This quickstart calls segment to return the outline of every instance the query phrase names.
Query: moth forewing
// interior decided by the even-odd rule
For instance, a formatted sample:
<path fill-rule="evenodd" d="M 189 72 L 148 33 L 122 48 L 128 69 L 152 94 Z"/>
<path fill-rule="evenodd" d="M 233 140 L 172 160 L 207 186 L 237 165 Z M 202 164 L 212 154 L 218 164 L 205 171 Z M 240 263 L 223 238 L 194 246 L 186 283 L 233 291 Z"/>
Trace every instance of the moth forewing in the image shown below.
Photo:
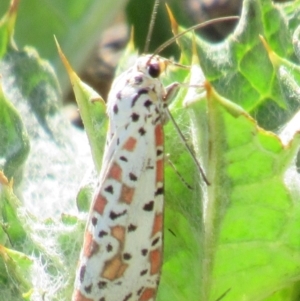
<path fill-rule="evenodd" d="M 178 89 L 175 84 L 166 90 L 159 79 L 160 74 L 167 66 L 166 60 L 157 56 L 153 57 L 148 56 L 138 58 L 135 65 L 117 77 L 112 86 L 107 103 L 107 112 L 110 122 L 102 167 L 99 180 L 99 184 L 92 203 L 85 234 L 84 242 L 76 275 L 74 301 L 90 300 L 113 301 L 123 300 L 142 301 L 150 300 L 154 301 L 159 281 L 162 259 L 162 247 L 164 179 L 163 168 L 164 164 L 163 126 L 167 119 L 167 105 L 173 90 Z"/>

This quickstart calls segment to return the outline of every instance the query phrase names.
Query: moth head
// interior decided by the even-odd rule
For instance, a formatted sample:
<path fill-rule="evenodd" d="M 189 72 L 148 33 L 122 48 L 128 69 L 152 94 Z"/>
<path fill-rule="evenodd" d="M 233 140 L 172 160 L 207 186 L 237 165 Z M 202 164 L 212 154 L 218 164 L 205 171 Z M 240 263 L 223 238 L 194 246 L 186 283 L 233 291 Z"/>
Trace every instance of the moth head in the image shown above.
<path fill-rule="evenodd" d="M 150 77 L 155 78 L 159 77 L 164 71 L 166 71 L 168 64 L 169 66 L 170 61 L 157 55 L 153 56 L 154 55 L 150 55 L 148 56 L 147 67 L 147 71 Z"/>
<path fill-rule="evenodd" d="M 138 67 L 138 71 L 142 72 L 152 78 L 158 78 L 166 69 L 169 61 L 157 55 L 153 56 L 154 55 L 146 55 L 139 58 Z"/>
<path fill-rule="evenodd" d="M 158 78 L 160 76 L 161 72 L 161 67 L 159 63 L 157 62 L 153 62 L 151 60 L 147 67 L 147 71 L 149 75 L 153 78 Z"/>

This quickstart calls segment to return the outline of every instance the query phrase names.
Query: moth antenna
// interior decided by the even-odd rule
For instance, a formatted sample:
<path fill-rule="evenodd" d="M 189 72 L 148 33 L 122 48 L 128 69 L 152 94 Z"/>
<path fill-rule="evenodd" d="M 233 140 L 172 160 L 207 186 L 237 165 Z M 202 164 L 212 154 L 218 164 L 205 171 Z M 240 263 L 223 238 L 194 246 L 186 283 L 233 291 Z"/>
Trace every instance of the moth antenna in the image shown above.
<path fill-rule="evenodd" d="M 231 21 L 240 19 L 239 18 L 239 16 L 230 16 L 228 17 L 222 17 L 209 20 L 199 24 L 193 25 L 195 26 L 190 27 L 182 32 L 171 38 L 165 42 L 154 51 L 149 60 L 150 61 L 154 56 L 158 54 L 163 50 L 174 42 L 179 38 L 191 31 L 194 30 L 206 27 L 206 26 L 220 22 Z"/>
<path fill-rule="evenodd" d="M 178 126 L 172 115 L 168 109 L 166 109 L 168 117 L 172 122 L 177 132 L 186 148 L 190 154 L 196 165 L 205 183 L 206 183 L 209 187 L 210 183 L 207 178 L 203 169 L 197 159 L 193 151 L 189 145 L 188 144 L 186 140 Z"/>
<path fill-rule="evenodd" d="M 150 21 L 147 35 L 145 44 L 144 51 L 143 53 L 147 53 L 149 49 L 149 45 L 151 40 L 152 35 L 155 22 L 157 13 L 158 7 L 160 0 L 155 0 L 155 1 L 151 15 L 151 17 Z"/>

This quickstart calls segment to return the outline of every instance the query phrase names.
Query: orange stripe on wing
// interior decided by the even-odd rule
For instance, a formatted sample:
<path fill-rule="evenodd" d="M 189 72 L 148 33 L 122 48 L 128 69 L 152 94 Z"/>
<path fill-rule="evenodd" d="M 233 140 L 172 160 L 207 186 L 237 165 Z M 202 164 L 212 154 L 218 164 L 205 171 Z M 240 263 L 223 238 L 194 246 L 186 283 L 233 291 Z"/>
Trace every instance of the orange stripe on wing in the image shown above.
<path fill-rule="evenodd" d="M 122 187 L 120 199 L 121 201 L 127 203 L 127 204 L 131 204 L 135 190 L 135 188 L 130 187 L 124 184 L 123 183 Z"/>
<path fill-rule="evenodd" d="M 161 261 L 162 257 L 161 254 L 161 250 L 156 249 L 156 250 L 151 251 L 149 255 L 150 255 L 150 260 L 151 268 L 150 272 L 153 276 L 153 274 L 158 274 L 160 270 L 161 265 Z"/>
<path fill-rule="evenodd" d="M 163 223 L 163 215 L 161 214 L 157 214 L 155 217 L 155 219 L 153 225 L 152 233 L 152 237 L 157 233 L 162 231 Z"/>
<path fill-rule="evenodd" d="M 86 231 L 84 239 L 84 248 L 83 250 L 84 256 L 88 257 L 88 258 L 92 256 L 98 252 L 100 247 L 93 239 L 93 238 L 92 234 L 88 231 Z"/>
<path fill-rule="evenodd" d="M 125 239 L 125 227 L 119 226 L 115 226 L 111 228 L 111 235 L 121 242 L 122 243 L 124 243 Z"/>
<path fill-rule="evenodd" d="M 128 265 L 123 263 L 119 254 L 117 257 L 115 257 L 111 260 L 105 263 L 104 269 L 101 276 L 111 281 L 120 277 L 123 275 Z"/>
<path fill-rule="evenodd" d="M 164 161 L 165 160 L 161 159 L 156 162 L 156 182 L 163 182 L 164 176 Z"/>
<path fill-rule="evenodd" d="M 158 124 L 155 128 L 155 140 L 156 146 L 163 146 L 164 140 L 163 128 L 161 124 Z"/>
<path fill-rule="evenodd" d="M 147 301 L 151 299 L 152 298 L 154 298 L 156 290 L 152 288 L 146 288 L 142 294 L 139 300 L 140 301 Z"/>
<path fill-rule="evenodd" d="M 127 141 L 125 143 L 123 147 L 123 149 L 130 151 L 133 151 L 135 148 L 137 141 L 135 138 L 131 137 L 129 137 Z"/>
<path fill-rule="evenodd" d="M 100 214 L 103 215 L 104 209 L 107 203 L 107 199 L 100 193 L 99 193 L 96 198 L 96 199 L 94 203 L 93 209 Z M 110 178 L 114 179 L 120 182 L 122 178 L 122 170 L 120 166 L 116 163 L 113 163 L 108 173 L 107 177 Z"/>
<path fill-rule="evenodd" d="M 111 167 L 108 173 L 108 176 L 106 177 L 114 179 L 120 182 L 122 178 L 122 170 L 120 166 L 116 163 L 114 162 Z"/>
<path fill-rule="evenodd" d="M 94 203 L 93 208 L 95 211 L 101 215 L 103 214 L 105 206 L 106 206 L 107 202 L 106 198 L 100 194 L 98 194 Z"/>

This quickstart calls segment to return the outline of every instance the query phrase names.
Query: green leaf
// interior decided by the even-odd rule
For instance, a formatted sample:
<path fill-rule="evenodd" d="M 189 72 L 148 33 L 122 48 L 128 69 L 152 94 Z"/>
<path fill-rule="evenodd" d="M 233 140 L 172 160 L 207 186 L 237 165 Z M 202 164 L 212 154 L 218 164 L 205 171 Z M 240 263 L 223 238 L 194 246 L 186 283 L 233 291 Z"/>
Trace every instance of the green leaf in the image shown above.
<path fill-rule="evenodd" d="M 222 98 L 213 91 L 208 99 L 208 111 L 210 135 L 214 137 L 214 141 L 210 156 L 210 163 L 207 167 L 209 177 L 213 184 L 208 188 L 205 215 L 205 230 L 207 234 L 203 243 L 204 251 L 203 263 L 209 262 L 208 266 L 204 266 L 203 277 L 207 280 L 205 287 L 207 291 L 206 295 L 212 301 L 229 288 L 232 288 L 226 297 L 229 300 L 238 300 L 243 296 L 245 300 L 260 300 L 275 290 L 279 283 L 293 282 L 292 277 L 298 270 L 299 263 L 296 255 L 299 251 L 299 244 L 295 244 L 294 238 L 298 236 L 292 229 L 300 213 L 298 206 L 283 181 L 287 166 L 291 165 L 296 152 L 299 147 L 300 137 L 296 137 L 291 145 L 284 147 L 278 137 L 257 127 L 254 121 L 245 114 L 238 117 L 233 116 L 224 108 Z M 237 132 L 242 139 L 236 139 Z"/>
<path fill-rule="evenodd" d="M 48 134 L 54 138 L 58 133 L 55 122 L 55 117 L 58 113 L 60 95 L 58 83 L 52 68 L 49 63 L 41 59 L 36 51 L 31 48 L 27 48 L 21 51 L 12 49 L 8 52 L 0 63 L 0 67 L 3 71 L 2 75 L 7 89 L 12 85 L 12 81 L 14 86 L 10 92 L 10 94 L 16 97 L 13 93 L 17 91 L 22 94 L 23 101 L 26 101 L 28 107 L 37 119 L 40 124 Z"/>
<path fill-rule="evenodd" d="M 13 35 L 16 17 L 16 14 L 18 6 L 18 0 L 16 0 L 11 2 L 11 5 L 9 9 L 5 15 L 1 18 L 0 23 L 0 35 L 1 39 L 0 48 L 0 59 L 4 56 L 8 48 L 8 47 L 13 45 Z"/>
<path fill-rule="evenodd" d="M 0 132 L 0 159 L 0 170 L 2 169 L 8 177 L 12 177 L 17 176 L 28 155 L 29 151 L 29 139 L 26 130 L 19 114 L 15 108 L 7 99 L 3 93 L 2 87 L 0 82 L 0 125 L 1 123 Z"/>
<path fill-rule="evenodd" d="M 89 183 L 88 183 L 85 185 L 81 186 L 76 199 L 77 207 L 80 212 L 84 212 L 88 213 L 93 195 L 93 192 L 95 187 Z"/>
<path fill-rule="evenodd" d="M 288 121 L 290 115 L 297 107 L 297 103 L 293 102 L 288 102 L 282 95 L 280 91 L 280 82 L 276 77 L 274 68 L 272 66 L 260 40 L 259 35 L 264 36 L 274 51 L 288 59 L 295 60 L 292 42 L 292 34 L 289 29 L 279 5 L 275 6 L 271 1 L 244 0 L 242 14 L 238 25 L 234 32 L 229 38 L 219 45 L 212 45 L 198 39 L 198 52 L 203 70 L 208 80 L 210 80 L 216 90 L 229 99 L 235 99 L 244 109 L 252 114 L 257 120 L 260 125 L 267 129 L 273 130 Z M 297 18 L 297 13 L 289 17 L 292 18 Z M 239 97 L 235 97 L 238 93 Z"/>
<path fill-rule="evenodd" d="M 224 300 L 270 300 L 274 301 L 299 300 L 298 278 L 300 274 L 298 257 L 299 249 L 299 176 L 295 171 L 295 157 L 299 147 L 299 117 L 295 116 L 290 122 L 286 123 L 299 108 L 299 66 L 294 63 L 295 58 L 292 42 L 292 34 L 287 25 L 282 6 L 266 1 L 252 1 L 244 1 L 242 17 L 235 31 L 227 40 L 216 46 L 197 39 L 197 49 L 204 74 L 214 87 L 207 83 L 203 77 L 198 79 L 198 83 L 207 88 L 207 99 L 191 105 L 190 115 L 192 139 L 200 161 L 204 162 L 206 173 L 211 184 L 200 192 L 196 187 L 190 195 L 166 170 L 166 193 L 165 258 L 158 300 L 216 300 L 223 296 Z M 177 137 L 169 133 L 169 126 L 166 126 L 166 145 L 170 145 L 182 175 L 189 177 L 196 171 L 189 166 L 190 159 L 186 158 L 184 163 L 180 163 L 183 156 L 181 147 L 176 146 Z M 288 138 L 262 129 L 248 113 L 257 118 L 260 126 L 275 129 L 282 125 L 289 129 Z M 172 112 L 185 132 L 189 122 L 185 120 L 179 106 L 174 105 Z M 192 52 L 186 45 L 192 45 L 191 34 L 183 37 L 185 46 L 183 56 L 191 58 Z M 259 38 L 259 34 L 265 36 L 273 52 L 266 52 Z M 288 26 L 297 18 L 297 12 L 290 10 Z M 177 235 L 170 239 L 169 228 Z M 195 101 L 195 99 L 185 99 L 185 105 Z M 192 67 L 191 84 L 194 76 Z M 180 222 L 184 217 L 186 224 Z M 189 278 L 185 271 L 191 272 Z M 200 175 L 194 181 L 199 181 Z"/>
<path fill-rule="evenodd" d="M 37 52 L 31 48 L 20 50 L 9 48 L 0 63 L 3 88 L 6 98 L 9 98 L 18 111 L 29 136 L 31 148 L 26 166 L 23 172 L 22 196 L 27 207 L 36 215 L 48 217 L 52 214 L 59 214 L 70 208 L 75 208 L 75 202 L 72 202 L 75 198 L 82 174 L 83 168 L 91 164 L 90 155 L 85 137 L 81 130 L 71 127 L 69 123 L 61 110 L 61 97 L 56 77 L 49 63 L 41 59 Z M 13 145 L 0 144 L 0 148 L 7 148 L 10 155 L 19 148 L 17 148 L 19 142 L 15 141 Z M 10 139 L 14 137 L 7 130 L 7 126 L 1 125 L 1 129 Z M 15 184 L 19 185 L 20 179 L 16 179 L 16 171 L 14 167 Z M 63 203 L 57 195 L 66 195 Z M 19 162 L 14 160 L 15 164 Z M 14 126 L 18 125 L 17 121 Z M 5 169 L 6 174 L 9 175 Z"/>
<path fill-rule="evenodd" d="M 60 48 L 56 40 L 59 54 L 64 64 L 70 78 L 73 88 L 75 96 L 80 112 L 80 113 L 90 144 L 94 162 L 97 171 L 99 171 L 101 166 L 102 161 L 103 149 L 103 140 L 105 139 L 107 128 L 106 124 L 107 120 L 105 113 L 106 112 L 106 108 L 104 100 L 92 89 L 87 85 L 81 81 L 77 75 L 73 70 Z"/>
<path fill-rule="evenodd" d="M 28 242 L 28 237 L 25 230 L 21 220 L 16 211 L 20 208 L 21 204 L 14 194 L 10 183 L 4 183 L 0 191 L 0 219 L 1 227 L 2 231 L 6 234 L 7 238 L 7 245 L 11 245 L 10 246 L 20 250 L 22 249 L 24 244 Z"/>
<path fill-rule="evenodd" d="M 7 271 L 8 277 L 12 279 L 15 284 L 18 284 L 17 288 L 21 293 L 25 293 L 25 296 L 31 295 L 32 289 L 31 276 L 33 272 L 34 262 L 31 258 L 22 253 L 9 249 L 5 248 L 4 246 L 0 245 L 0 256 L 2 260 L 5 264 Z M 3 291 L 4 294 L 9 294 L 9 292 Z M 9 295 L 6 295 L 6 298 L 9 298 Z"/>

